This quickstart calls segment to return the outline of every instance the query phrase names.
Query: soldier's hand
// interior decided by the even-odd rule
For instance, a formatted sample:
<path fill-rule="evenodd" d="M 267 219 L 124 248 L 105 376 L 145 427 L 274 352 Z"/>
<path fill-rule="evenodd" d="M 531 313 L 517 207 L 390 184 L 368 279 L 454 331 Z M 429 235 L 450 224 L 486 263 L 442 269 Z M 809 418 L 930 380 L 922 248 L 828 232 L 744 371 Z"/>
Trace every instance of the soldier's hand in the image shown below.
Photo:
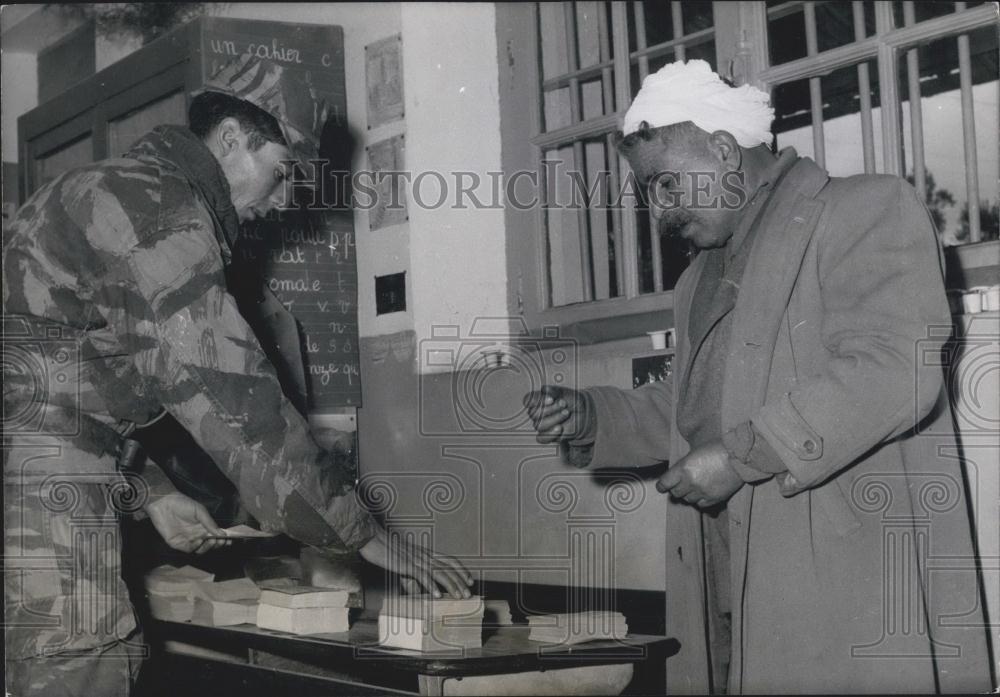
<path fill-rule="evenodd" d="M 202 554 L 213 549 L 230 544 L 229 540 L 207 539 L 211 535 L 224 535 L 224 531 L 217 525 L 203 505 L 180 493 L 171 493 L 146 505 L 145 509 L 156 529 L 170 547 L 179 551 Z"/>
<path fill-rule="evenodd" d="M 695 449 L 671 467 L 656 483 L 657 490 L 661 493 L 669 492 L 674 497 L 701 508 L 709 507 L 727 500 L 743 485 L 743 481 L 729 463 L 729 453 L 719 441 Z"/>
<path fill-rule="evenodd" d="M 369 562 L 403 576 L 403 585 L 411 593 L 415 588 L 415 582 L 436 598 L 442 597 L 439 586 L 455 598 L 468 598 L 471 594 L 468 589 L 473 581 L 472 577 L 460 562 L 448 556 L 434 553 L 426 548 L 400 540 L 398 536 L 387 534 L 384 529 L 379 529 L 378 534 L 360 550 L 361 556 Z"/>
<path fill-rule="evenodd" d="M 536 432 L 536 440 L 542 444 L 575 439 L 592 435 L 596 428 L 596 415 L 586 393 L 567 388 L 545 384 L 540 390 L 530 392 L 524 396 L 523 401 Z"/>

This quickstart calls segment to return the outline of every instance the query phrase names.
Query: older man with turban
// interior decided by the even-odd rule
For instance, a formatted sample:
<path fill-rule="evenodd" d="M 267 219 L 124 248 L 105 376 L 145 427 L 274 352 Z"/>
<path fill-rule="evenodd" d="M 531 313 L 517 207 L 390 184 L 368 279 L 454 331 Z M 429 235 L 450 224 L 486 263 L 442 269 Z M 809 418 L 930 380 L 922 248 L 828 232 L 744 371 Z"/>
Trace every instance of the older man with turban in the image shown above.
<path fill-rule="evenodd" d="M 656 488 L 668 494 L 667 625 L 684 647 L 672 666 L 673 688 L 717 692 L 978 692 L 990 690 L 988 649 L 963 471 L 957 453 L 939 355 L 951 321 L 943 285 L 941 257 L 933 225 L 916 192 L 899 177 L 871 175 L 836 178 L 789 148 L 773 154 L 768 95 L 750 86 L 730 87 L 703 61 L 672 63 L 647 78 L 625 118 L 619 146 L 646 192 L 660 232 L 688 240 L 699 252 L 676 286 L 673 307 L 678 339 L 674 379 L 628 392 L 604 386 L 579 391 L 549 385 L 524 397 L 541 443 L 560 442 L 570 462 L 580 467 L 641 466 L 670 461 Z"/>

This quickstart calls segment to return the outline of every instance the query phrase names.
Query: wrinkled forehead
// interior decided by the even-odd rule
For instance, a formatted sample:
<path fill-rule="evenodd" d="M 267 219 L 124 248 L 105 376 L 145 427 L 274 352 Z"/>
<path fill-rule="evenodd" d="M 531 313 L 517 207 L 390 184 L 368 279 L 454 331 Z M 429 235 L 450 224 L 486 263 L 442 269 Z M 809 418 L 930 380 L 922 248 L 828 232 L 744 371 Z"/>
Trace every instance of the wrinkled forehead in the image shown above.
<path fill-rule="evenodd" d="M 663 138 L 659 133 L 647 140 L 641 140 L 625 152 L 626 156 L 639 183 L 646 183 L 657 175 L 667 171 L 686 172 L 699 162 L 694 155 L 695 145 L 689 136 L 668 133 Z"/>

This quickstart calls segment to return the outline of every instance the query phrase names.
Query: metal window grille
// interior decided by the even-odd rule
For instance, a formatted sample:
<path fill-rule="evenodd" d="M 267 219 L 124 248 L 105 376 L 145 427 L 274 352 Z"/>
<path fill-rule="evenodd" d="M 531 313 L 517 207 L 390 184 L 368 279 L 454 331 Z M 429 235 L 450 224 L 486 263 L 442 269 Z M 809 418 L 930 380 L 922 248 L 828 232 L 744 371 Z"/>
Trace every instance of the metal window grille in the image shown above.
<path fill-rule="evenodd" d="M 715 34 L 712 2 L 661 2 L 613 2 L 539 3 L 536 9 L 540 74 L 539 95 L 541 133 L 532 140 L 539 159 L 545 236 L 546 295 L 549 307 L 613 298 L 628 298 L 669 289 L 687 263 L 686 248 L 673 241 L 659 239 L 649 221 L 648 210 L 629 192 L 624 177 L 628 165 L 614 150 L 614 133 L 645 76 L 673 60 L 703 58 L 715 68 Z"/>

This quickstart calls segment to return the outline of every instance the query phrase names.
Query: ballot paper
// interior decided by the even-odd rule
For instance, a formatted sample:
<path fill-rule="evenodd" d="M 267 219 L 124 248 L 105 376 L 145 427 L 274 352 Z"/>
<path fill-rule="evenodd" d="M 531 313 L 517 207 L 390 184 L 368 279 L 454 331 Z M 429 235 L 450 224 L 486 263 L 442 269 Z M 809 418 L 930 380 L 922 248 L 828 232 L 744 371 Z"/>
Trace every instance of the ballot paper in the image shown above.
<path fill-rule="evenodd" d="M 150 610 L 153 617 L 157 619 L 178 622 L 186 622 L 192 619 L 194 608 L 194 603 L 187 595 L 160 595 L 153 593 L 148 594 Z"/>
<path fill-rule="evenodd" d="M 379 643 L 383 646 L 424 652 L 445 651 L 467 648 L 477 648 L 482 646 L 482 623 L 453 626 L 443 619 L 434 620 L 409 617 L 402 617 L 380 614 L 378 618 Z"/>
<path fill-rule="evenodd" d="M 447 596 L 438 598 L 426 595 L 394 595 L 388 596 L 384 599 L 380 614 L 402 617 L 412 617 L 424 619 L 438 619 L 446 617 L 456 621 L 464 617 L 481 622 L 485 611 L 485 604 L 483 598 L 479 596 L 461 599 L 452 598 Z"/>
<path fill-rule="evenodd" d="M 241 578 L 218 582 L 202 581 L 193 583 L 191 587 L 191 594 L 194 599 L 200 598 L 212 601 L 229 602 L 241 600 L 249 600 L 258 601 L 261 595 L 261 590 L 250 578 Z"/>
<path fill-rule="evenodd" d="M 475 596 L 467 599 L 435 598 L 425 595 L 409 596 L 390 596 L 385 599 L 378 620 L 379 643 L 383 646 L 427 652 L 452 650 L 482 647 L 482 627 L 486 605 L 481 597 Z"/>
<path fill-rule="evenodd" d="M 256 625 L 261 628 L 300 635 L 347 632 L 349 628 L 349 609 L 345 607 L 319 607 L 289 608 L 262 603 L 257 606 Z"/>
<path fill-rule="evenodd" d="M 260 602 L 264 604 L 291 609 L 332 607 L 341 608 L 347 607 L 351 594 L 349 590 L 323 588 L 308 586 L 272 586 L 266 583 L 262 587 Z"/>
<path fill-rule="evenodd" d="M 144 581 L 148 596 L 151 614 L 157 619 L 184 622 L 192 618 L 194 607 L 192 592 L 195 584 L 213 581 L 215 575 L 192 566 L 176 567 L 169 565 L 161 565 L 146 574 Z"/>
<path fill-rule="evenodd" d="M 206 539 L 245 539 L 268 538 L 275 537 L 279 533 L 258 530 L 243 524 L 238 525 L 223 529 L 223 535 L 212 535 L 206 536 Z"/>
<path fill-rule="evenodd" d="M 247 577 L 220 582 L 194 582 L 190 593 L 193 599 L 192 622 L 213 626 L 227 626 L 247 623 L 255 625 L 261 589 Z"/>
<path fill-rule="evenodd" d="M 199 597 L 194 599 L 191 617 L 191 622 L 211 626 L 228 626 L 244 624 L 256 624 L 259 603 L 255 600 L 215 601 Z"/>
<path fill-rule="evenodd" d="M 164 595 L 176 595 L 187 596 L 192 588 L 194 583 L 214 580 L 214 574 L 192 566 L 176 567 L 169 565 L 161 565 L 148 572 L 145 577 L 145 586 L 148 592 Z"/>
<path fill-rule="evenodd" d="M 529 640 L 557 644 L 575 644 L 593 640 L 624 639 L 628 632 L 626 618 L 620 612 L 600 611 L 565 613 L 528 616 L 530 629 Z"/>

